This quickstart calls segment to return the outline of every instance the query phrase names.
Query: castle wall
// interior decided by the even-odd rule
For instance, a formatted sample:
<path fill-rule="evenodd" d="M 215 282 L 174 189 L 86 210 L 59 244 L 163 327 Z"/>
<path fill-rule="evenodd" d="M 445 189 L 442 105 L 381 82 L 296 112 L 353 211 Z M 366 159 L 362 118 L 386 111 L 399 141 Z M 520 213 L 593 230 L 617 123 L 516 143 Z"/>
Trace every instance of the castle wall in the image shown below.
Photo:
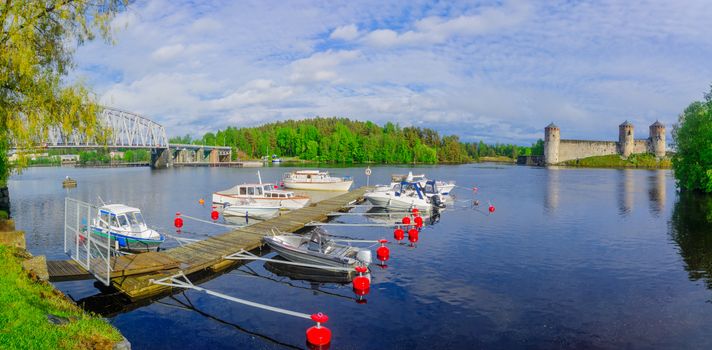
<path fill-rule="evenodd" d="M 561 139 L 559 145 L 559 151 L 558 162 L 562 162 L 566 161 L 594 156 L 600 156 L 614 154 L 619 154 L 618 149 L 618 143 L 613 141 L 599 141 L 577 140 L 565 140 Z"/>
<path fill-rule="evenodd" d="M 635 140 L 634 143 L 633 147 L 632 154 L 648 153 L 652 153 L 651 145 L 650 144 L 647 138 L 642 140 Z"/>

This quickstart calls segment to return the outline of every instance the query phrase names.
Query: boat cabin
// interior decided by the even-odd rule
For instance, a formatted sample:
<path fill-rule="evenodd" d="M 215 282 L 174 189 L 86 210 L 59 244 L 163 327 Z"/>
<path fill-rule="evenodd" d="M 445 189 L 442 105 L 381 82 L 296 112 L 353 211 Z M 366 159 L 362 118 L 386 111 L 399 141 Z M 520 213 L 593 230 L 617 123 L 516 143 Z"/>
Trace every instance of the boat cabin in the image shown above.
<path fill-rule="evenodd" d="M 254 197 L 279 198 L 294 198 L 294 192 L 279 190 L 274 188 L 275 186 L 271 184 L 243 184 L 234 187 L 230 192 L 235 195 L 241 196 Z"/>
<path fill-rule="evenodd" d="M 107 229 L 117 229 L 129 232 L 139 232 L 147 230 L 147 226 L 143 217 L 139 209 L 119 204 L 104 205 L 98 209 L 98 218 L 97 223 L 100 228 Z"/>
<path fill-rule="evenodd" d="M 415 182 L 401 181 L 401 182 L 393 186 L 393 191 L 395 192 L 395 196 L 408 195 L 417 194 L 418 198 L 423 199 L 423 195 L 425 192 L 423 188 L 419 182 Z"/>

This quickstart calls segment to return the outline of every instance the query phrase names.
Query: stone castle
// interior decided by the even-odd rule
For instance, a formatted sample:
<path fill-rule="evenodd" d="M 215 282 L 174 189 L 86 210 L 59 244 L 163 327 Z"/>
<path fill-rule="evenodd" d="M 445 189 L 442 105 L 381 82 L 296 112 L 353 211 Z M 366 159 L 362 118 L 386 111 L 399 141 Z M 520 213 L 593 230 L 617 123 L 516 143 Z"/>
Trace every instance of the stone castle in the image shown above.
<path fill-rule="evenodd" d="M 649 126 L 649 137 L 646 139 L 634 139 L 634 126 L 630 122 L 626 121 L 619 126 L 619 137 L 617 142 L 611 141 L 569 140 L 561 139 L 559 127 L 552 123 L 545 128 L 544 151 L 544 161 L 547 165 L 560 163 L 565 161 L 578 159 L 595 156 L 618 154 L 625 158 L 632 154 L 647 153 L 651 153 L 658 157 L 664 157 L 666 153 L 666 145 L 665 126 L 658 121 Z"/>

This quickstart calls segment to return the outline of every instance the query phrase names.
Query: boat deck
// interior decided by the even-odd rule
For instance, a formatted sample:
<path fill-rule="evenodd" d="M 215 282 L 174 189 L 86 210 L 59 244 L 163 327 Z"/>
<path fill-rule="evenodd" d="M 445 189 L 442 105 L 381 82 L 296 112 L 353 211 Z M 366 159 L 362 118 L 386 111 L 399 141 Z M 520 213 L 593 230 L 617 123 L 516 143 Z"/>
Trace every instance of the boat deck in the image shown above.
<path fill-rule="evenodd" d="M 363 195 L 369 188 L 363 187 L 337 196 L 256 224 L 211 237 L 204 240 L 157 252 L 145 253 L 112 259 L 113 270 L 111 285 L 134 301 L 149 298 L 168 292 L 171 288 L 151 283 L 151 281 L 171 276 L 181 271 L 187 275 L 203 271 L 216 273 L 238 263 L 237 261 L 224 259 L 223 257 L 243 250 L 252 250 L 262 246 L 262 236 L 270 234 L 272 229 L 277 229 L 283 232 L 294 232 L 303 228 L 311 221 L 322 221 L 328 218 L 327 214 L 339 210 L 361 199 Z M 80 268 L 77 263 L 52 262 L 55 279 L 75 272 L 78 277 L 79 272 L 70 269 Z"/>

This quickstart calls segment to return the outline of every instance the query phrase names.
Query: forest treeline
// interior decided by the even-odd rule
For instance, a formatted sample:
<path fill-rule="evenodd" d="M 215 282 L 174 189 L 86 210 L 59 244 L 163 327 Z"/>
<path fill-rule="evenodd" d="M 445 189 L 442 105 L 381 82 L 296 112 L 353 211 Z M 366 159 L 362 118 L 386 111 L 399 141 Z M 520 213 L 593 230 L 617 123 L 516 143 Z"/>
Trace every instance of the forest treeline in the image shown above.
<path fill-rule="evenodd" d="M 297 157 L 304 160 L 341 163 L 362 163 L 366 162 L 395 164 L 402 163 L 460 163 L 476 161 L 482 157 L 504 156 L 514 158 L 520 155 L 543 154 L 543 140 L 529 147 L 504 144 L 488 145 L 482 142 L 475 143 L 461 142 L 458 136 L 452 135 L 442 136 L 430 128 L 404 127 L 388 122 L 383 127 L 369 121 L 365 122 L 333 117 L 283 121 L 266 124 L 261 126 L 240 128 L 230 127 L 215 133 L 209 132 L 199 139 L 192 139 L 189 135 L 171 138 L 170 143 L 216 145 L 233 147 L 233 158 L 238 159 L 258 158 L 275 154 L 284 157 Z"/>

